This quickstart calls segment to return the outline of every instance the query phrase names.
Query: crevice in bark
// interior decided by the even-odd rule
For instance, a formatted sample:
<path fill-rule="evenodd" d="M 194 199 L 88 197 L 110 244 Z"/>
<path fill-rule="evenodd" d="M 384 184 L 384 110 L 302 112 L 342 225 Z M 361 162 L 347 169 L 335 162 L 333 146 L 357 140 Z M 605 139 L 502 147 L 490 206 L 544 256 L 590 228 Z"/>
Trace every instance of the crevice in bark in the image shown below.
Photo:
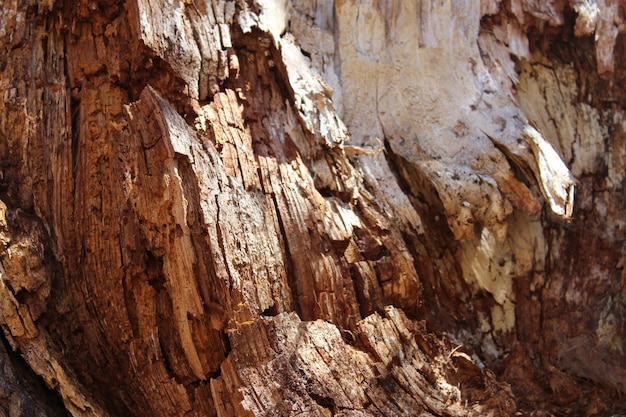
<path fill-rule="evenodd" d="M 248 33 L 243 33 L 240 27 L 237 25 L 231 28 L 233 32 L 231 35 L 234 49 L 236 51 L 250 53 L 257 56 L 257 61 L 255 64 L 261 64 L 265 70 L 262 74 L 273 74 L 272 81 L 275 82 L 282 97 L 287 98 L 291 106 L 294 106 L 294 92 L 288 80 L 287 71 L 282 60 L 281 53 L 276 47 L 270 34 L 262 31 L 255 27 Z M 236 78 L 234 79 L 230 78 L 225 81 L 225 86 L 236 85 L 240 84 Z M 249 65 L 245 62 L 240 62 L 240 65 Z M 271 59 L 272 65 L 268 64 Z M 262 53 L 262 57 L 257 55 Z"/>
<path fill-rule="evenodd" d="M 177 378 L 175 370 L 174 370 L 170 361 L 167 347 L 164 344 L 164 339 L 160 337 L 158 341 L 160 350 L 162 354 L 162 358 L 165 369 L 170 377 L 174 378 L 178 383 L 183 382 L 178 378 Z"/>
<path fill-rule="evenodd" d="M 13 351 L 6 339 L 4 333 L 0 331 L 0 412 L 5 409 L 6 415 L 22 417 L 44 415 L 52 417 L 70 417 L 69 413 L 65 408 L 58 392 L 47 387 L 41 377 L 33 372 L 29 366 L 20 355 Z"/>
<path fill-rule="evenodd" d="M 144 45 L 140 45 L 134 56 L 130 57 L 135 61 L 131 64 L 128 81 L 124 82 L 120 81 L 115 84 L 121 86 L 129 94 L 129 102 L 135 102 L 139 99 L 144 89 L 149 86 L 153 88 L 163 97 L 167 97 L 168 102 L 174 107 L 179 115 L 186 121 L 189 126 L 193 127 L 195 117 L 197 116 L 196 111 L 197 101 L 185 94 L 186 84 L 184 80 L 177 76 L 174 70 L 169 63 L 154 53 L 151 49 Z"/>
<path fill-rule="evenodd" d="M 147 278 L 147 282 L 150 286 L 154 288 L 158 295 L 164 289 L 165 279 L 162 273 L 163 267 L 163 262 L 162 257 L 154 255 L 149 249 L 145 253 L 145 265 Z"/>
<path fill-rule="evenodd" d="M 325 414 L 327 413 L 331 416 L 335 416 L 338 411 L 335 401 L 331 398 L 320 395 L 313 392 L 307 392 L 313 401 L 321 408 L 327 410 Z"/>
<path fill-rule="evenodd" d="M 456 262 L 453 255 L 456 247 L 456 243 L 446 222 L 447 217 L 442 204 L 432 184 L 411 164 L 405 161 L 401 156 L 394 153 L 387 139 L 385 137 L 385 156 L 391 169 L 401 189 L 405 192 L 421 219 L 424 230 L 424 235 L 403 233 L 403 237 L 414 258 L 415 266 L 422 282 L 424 303 L 421 313 L 429 317 L 429 322 L 439 323 L 439 330 L 454 328 L 456 312 L 458 306 L 453 293 L 449 292 L 451 286 L 457 281 L 465 285 L 460 275 L 456 269 Z M 441 299 L 442 294 L 447 294 L 448 301 Z"/>
<path fill-rule="evenodd" d="M 293 277 L 295 267 L 293 264 L 293 259 L 290 253 L 288 239 L 281 213 L 278 207 L 278 203 L 274 194 L 272 195 L 273 208 L 276 214 L 278 222 L 281 238 L 281 242 L 285 255 L 285 272 L 288 278 L 288 283 L 291 294 L 294 301 L 293 306 L 297 315 L 302 318 L 301 304 L 298 301 L 298 292 Z"/>
<path fill-rule="evenodd" d="M 72 166 L 73 178 L 77 178 L 78 157 L 80 138 L 80 134 L 81 118 L 79 92 L 72 92 L 70 101 L 71 129 L 71 144 Z"/>
<path fill-rule="evenodd" d="M 126 281 L 132 280 L 132 278 L 128 278 L 128 273 L 122 278 L 122 284 L 125 303 L 126 310 L 129 321 L 131 325 L 133 337 L 138 337 L 140 329 L 136 306 L 137 300 L 134 298 L 131 287 L 133 285 Z"/>
<path fill-rule="evenodd" d="M 527 163 L 521 158 L 517 156 L 505 146 L 486 134 L 485 134 L 496 148 L 500 151 L 507 161 L 514 178 L 521 183 L 525 185 L 537 195 L 536 189 L 539 179 L 535 177 L 535 175 Z M 524 140 L 521 138 L 517 138 L 518 143 Z"/>

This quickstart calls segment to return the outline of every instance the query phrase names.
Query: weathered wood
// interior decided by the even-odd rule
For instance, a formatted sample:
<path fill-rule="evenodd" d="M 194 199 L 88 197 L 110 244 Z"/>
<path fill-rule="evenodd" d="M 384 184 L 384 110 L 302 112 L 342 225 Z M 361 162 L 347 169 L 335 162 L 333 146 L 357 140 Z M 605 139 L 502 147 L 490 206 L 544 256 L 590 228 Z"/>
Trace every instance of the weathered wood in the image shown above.
<path fill-rule="evenodd" d="M 340 415 L 483 415 L 490 409 L 497 408 L 505 414 L 511 413 L 515 407 L 512 394 L 479 369 L 468 355 L 428 333 L 422 323 L 410 322 L 403 313 L 392 307 L 387 307 L 383 319 L 377 312 L 361 321 L 355 330 L 354 346 L 346 344 L 336 326 L 324 321 L 303 322 L 293 313 L 280 315 L 252 323 L 230 334 L 234 349 L 223 368 L 224 374 L 212 383 L 215 390 L 219 390 L 221 404 L 240 404 L 241 409 L 224 415 L 246 415 L 244 409 L 252 415 Z M 460 388 L 470 373 L 481 381 L 484 391 L 473 397 L 473 407 L 468 410 Z M 477 404 L 488 401 L 488 408 Z M 457 365 L 464 371 L 457 374 Z"/>
<path fill-rule="evenodd" d="M 357 2 L 180 0 L 26 1 L 9 0 L 0 9 L 0 325 L 13 352 L 0 351 L 0 364 L 15 363 L 17 353 L 64 403 L 43 407 L 47 395 L 16 382 L 25 369 L 0 372 L 0 415 L 21 415 L 15 410 L 27 400 L 33 415 L 277 416 L 480 415 L 551 414 L 600 415 L 624 411 L 626 286 L 624 271 L 624 104 L 624 11 L 618 1 Z"/>

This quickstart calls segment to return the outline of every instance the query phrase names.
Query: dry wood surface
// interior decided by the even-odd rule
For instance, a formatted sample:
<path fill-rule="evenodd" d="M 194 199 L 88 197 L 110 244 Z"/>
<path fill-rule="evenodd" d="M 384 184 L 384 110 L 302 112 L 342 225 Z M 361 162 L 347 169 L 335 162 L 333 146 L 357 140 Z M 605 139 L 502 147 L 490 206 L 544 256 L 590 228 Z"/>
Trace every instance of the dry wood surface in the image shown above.
<path fill-rule="evenodd" d="M 617 0 L 404 1 L 342 0 L 5 0 L 0 6 L 0 337 L 0 417 L 43 416 L 562 416 L 626 415 L 626 277 L 624 273 L 626 138 L 626 5 Z"/>

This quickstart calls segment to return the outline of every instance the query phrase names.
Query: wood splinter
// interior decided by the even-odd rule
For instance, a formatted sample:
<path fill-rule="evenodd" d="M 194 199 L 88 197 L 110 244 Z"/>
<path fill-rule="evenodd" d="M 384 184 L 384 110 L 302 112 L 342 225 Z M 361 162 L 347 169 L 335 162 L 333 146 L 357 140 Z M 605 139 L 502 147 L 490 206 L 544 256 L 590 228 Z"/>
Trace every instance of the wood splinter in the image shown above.
<path fill-rule="evenodd" d="M 375 137 L 377 144 L 376 149 L 365 148 L 363 147 L 351 145 L 343 145 L 343 149 L 346 156 L 362 155 L 377 156 L 383 150 L 382 142 L 379 137 Z"/>

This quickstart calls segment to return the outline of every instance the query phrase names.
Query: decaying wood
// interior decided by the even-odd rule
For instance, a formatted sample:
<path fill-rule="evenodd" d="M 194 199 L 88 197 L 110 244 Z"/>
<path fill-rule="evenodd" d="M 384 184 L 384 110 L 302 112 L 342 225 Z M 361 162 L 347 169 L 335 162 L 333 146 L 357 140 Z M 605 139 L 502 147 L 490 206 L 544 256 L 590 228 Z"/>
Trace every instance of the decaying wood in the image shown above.
<path fill-rule="evenodd" d="M 0 243 L 0 323 L 9 349 L 0 351 L 0 415 L 167 416 L 594 415 L 622 413 L 626 406 L 626 276 L 623 272 L 625 133 L 624 7 L 616 0 L 540 2 L 528 0 L 471 2 L 219 0 L 8 1 L 0 7 Z M 32 382 L 34 371 L 51 391 Z"/>

